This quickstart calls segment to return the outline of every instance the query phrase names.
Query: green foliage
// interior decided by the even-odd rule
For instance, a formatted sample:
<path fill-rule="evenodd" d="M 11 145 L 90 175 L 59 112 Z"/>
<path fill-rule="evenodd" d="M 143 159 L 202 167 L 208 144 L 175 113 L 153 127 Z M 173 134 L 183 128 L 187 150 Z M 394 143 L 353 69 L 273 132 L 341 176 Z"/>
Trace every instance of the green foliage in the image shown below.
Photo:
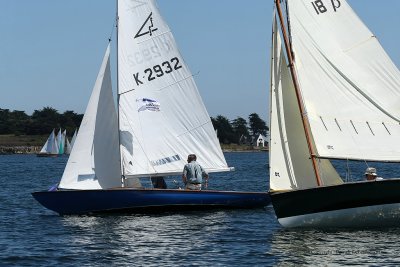
<path fill-rule="evenodd" d="M 269 129 L 266 125 L 265 121 L 262 120 L 257 113 L 253 113 L 249 115 L 249 127 L 253 137 L 258 137 L 260 133 L 261 134 L 265 136 L 266 136 Z"/>
<path fill-rule="evenodd" d="M 0 135 L 12 134 L 19 135 L 48 135 L 54 129 L 66 129 L 68 135 L 72 135 L 76 128 L 79 128 L 83 115 L 69 110 L 61 114 L 56 109 L 49 107 L 44 107 L 43 109 L 34 111 L 31 117 L 23 111 L 11 111 L 8 109 L 0 109 Z M 255 113 L 249 114 L 249 123 L 243 117 L 238 117 L 230 122 L 229 119 L 219 114 L 216 118 L 211 117 L 214 128 L 217 132 L 218 138 L 221 144 L 243 144 L 250 145 L 252 140 L 251 136 L 256 137 L 260 134 L 266 135 L 269 130 L 264 121 Z"/>
<path fill-rule="evenodd" d="M 239 144 L 241 143 L 245 143 L 245 140 L 249 140 L 249 136 L 250 136 L 247 124 L 247 122 L 244 118 L 238 117 L 238 118 L 233 120 L 231 124 L 235 135 L 235 143 Z"/>
<path fill-rule="evenodd" d="M 249 114 L 249 125 L 244 118 L 238 117 L 231 122 L 225 117 L 219 114 L 216 118 L 211 117 L 214 128 L 217 132 L 218 138 L 221 144 L 250 144 L 252 139 L 250 135 L 258 137 L 260 133 L 266 136 L 269 129 L 265 122 L 255 113 Z"/>
<path fill-rule="evenodd" d="M 72 135 L 75 129 L 79 127 L 81 121 L 84 116 L 71 111 L 67 111 L 60 115 L 56 109 L 49 107 L 45 107 L 41 110 L 35 110 L 31 116 L 29 116 L 23 111 L 11 111 L 8 109 L 0 109 L 0 134 L 30 135 L 47 135 L 55 128 L 67 129 L 67 133 Z"/>
<path fill-rule="evenodd" d="M 215 118 L 216 119 L 212 118 L 214 129 L 216 129 L 218 138 L 221 143 L 226 144 L 233 143 L 235 138 L 234 132 L 232 126 L 227 118 L 221 115 L 219 115 Z"/>
<path fill-rule="evenodd" d="M 26 130 L 26 126 L 29 121 L 29 116 L 24 113 L 26 112 L 22 111 L 17 111 L 17 110 L 10 112 L 10 110 L 8 109 L 0 109 L 0 133 L 5 134 L 10 134 L 12 133 L 18 135 L 24 134 Z"/>

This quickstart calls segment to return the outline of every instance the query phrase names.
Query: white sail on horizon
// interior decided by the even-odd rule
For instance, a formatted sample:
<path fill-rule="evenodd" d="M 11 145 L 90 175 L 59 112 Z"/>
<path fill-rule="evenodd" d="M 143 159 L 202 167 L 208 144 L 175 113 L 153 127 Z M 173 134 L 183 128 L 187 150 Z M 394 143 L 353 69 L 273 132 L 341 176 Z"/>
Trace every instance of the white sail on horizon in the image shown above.
<path fill-rule="evenodd" d="M 56 141 L 55 130 L 53 129 L 45 143 L 42 148 L 40 152 L 40 153 L 47 154 L 52 154 L 57 155 L 58 153 L 58 146 Z"/>

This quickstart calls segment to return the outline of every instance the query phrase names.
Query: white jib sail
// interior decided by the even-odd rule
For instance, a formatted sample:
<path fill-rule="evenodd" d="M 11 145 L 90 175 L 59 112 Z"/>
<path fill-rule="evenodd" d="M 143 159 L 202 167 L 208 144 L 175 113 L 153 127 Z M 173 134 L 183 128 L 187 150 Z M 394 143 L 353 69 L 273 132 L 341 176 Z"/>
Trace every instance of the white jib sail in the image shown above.
<path fill-rule="evenodd" d="M 293 48 L 295 57 L 295 64 L 302 93 L 318 155 L 322 157 L 348 159 L 359 159 L 385 161 L 399 161 L 400 133 L 400 72 L 387 55 L 375 37 L 356 15 L 345 0 L 330 0 L 308 1 L 288 0 Z"/>
<path fill-rule="evenodd" d="M 273 35 L 271 57 L 271 79 L 270 102 L 270 157 L 269 161 L 270 169 L 270 188 L 273 190 L 288 190 L 296 188 L 302 188 L 313 187 L 317 185 L 312 165 L 310 158 L 297 102 L 294 88 L 286 60 L 283 53 L 281 39 L 276 24 L 276 20 L 274 15 L 273 30 Z"/>
<path fill-rule="evenodd" d="M 270 155 L 269 159 L 270 173 L 270 190 L 287 190 L 313 187 L 317 186 L 315 175 L 310 157 L 299 108 L 292 79 L 290 74 L 288 65 L 283 52 L 281 40 L 277 26 L 276 18 L 274 15 L 271 60 L 271 76 L 270 99 Z M 329 160 L 323 159 L 317 159 L 317 166 L 323 185 L 331 185 L 344 183 L 331 164 Z"/>
<path fill-rule="evenodd" d="M 118 27 L 118 73 L 119 77 L 121 148 L 125 173 L 128 176 L 176 174 L 181 172 L 189 154 L 193 153 L 197 155 L 198 161 L 207 171 L 220 171 L 229 170 L 210 119 L 189 69 L 179 52 L 173 36 L 168 26 L 161 16 L 155 2 L 151 0 L 142 1 L 120 0 L 118 4 L 118 14 L 119 18 Z"/>
<path fill-rule="evenodd" d="M 118 136 L 117 117 L 112 92 L 111 78 L 109 57 L 110 53 L 110 47 L 108 46 L 94 87 L 80 127 L 80 129 L 62 177 L 59 187 L 66 189 L 102 189 L 121 186 L 120 159 L 118 147 Z"/>
<path fill-rule="evenodd" d="M 46 142 L 42 148 L 40 152 L 41 153 L 58 154 L 58 148 L 55 136 L 54 128 L 53 130 L 49 136 Z"/>

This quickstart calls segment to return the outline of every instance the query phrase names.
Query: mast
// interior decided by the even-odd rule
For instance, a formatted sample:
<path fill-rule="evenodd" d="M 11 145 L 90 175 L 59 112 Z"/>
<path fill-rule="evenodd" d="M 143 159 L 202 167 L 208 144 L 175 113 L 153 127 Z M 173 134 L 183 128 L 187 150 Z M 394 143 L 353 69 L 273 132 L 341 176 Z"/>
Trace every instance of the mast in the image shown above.
<path fill-rule="evenodd" d="M 120 104 L 119 83 L 119 66 L 118 61 L 119 63 L 118 52 L 119 48 L 118 44 L 119 38 L 119 25 L 118 4 L 118 0 L 116 0 L 116 29 L 117 27 L 116 35 L 117 53 L 116 51 L 117 64 L 116 68 L 117 72 L 117 108 L 118 134 L 118 148 L 120 156 L 120 162 L 121 182 L 121 187 L 125 187 L 125 179 L 123 162 L 121 149 L 121 145 L 120 124 Z"/>
<path fill-rule="evenodd" d="M 275 0 L 275 4 L 278 12 L 280 24 L 283 35 L 285 46 L 286 53 L 289 61 L 289 66 L 294 86 L 298 105 L 301 116 L 303 128 L 305 133 L 306 138 L 309 152 L 313 167 L 318 187 L 322 185 L 322 184 L 319 172 L 317 167 L 316 156 L 311 140 L 309 129 L 310 129 L 308 120 L 306 117 L 305 108 L 301 100 L 301 96 L 300 89 L 296 73 L 294 67 L 294 62 L 292 52 L 291 44 L 287 35 L 281 8 L 280 4 L 280 0 Z"/>

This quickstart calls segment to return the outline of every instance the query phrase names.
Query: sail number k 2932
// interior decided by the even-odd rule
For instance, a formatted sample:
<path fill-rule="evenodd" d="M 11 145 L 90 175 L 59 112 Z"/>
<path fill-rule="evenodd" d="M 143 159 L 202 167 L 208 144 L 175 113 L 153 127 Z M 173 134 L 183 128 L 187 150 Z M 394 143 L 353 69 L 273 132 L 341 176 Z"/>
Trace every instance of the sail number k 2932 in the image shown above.
<path fill-rule="evenodd" d="M 182 66 L 178 58 L 174 56 L 171 60 L 163 62 L 150 68 L 145 69 L 144 71 L 144 75 L 142 76 L 141 77 L 140 72 L 133 74 L 134 79 L 137 86 L 139 86 L 145 82 L 143 81 L 150 81 L 154 80 L 158 77 L 162 77 L 163 75 L 168 74 L 172 72 L 181 68 L 182 68 Z"/>

